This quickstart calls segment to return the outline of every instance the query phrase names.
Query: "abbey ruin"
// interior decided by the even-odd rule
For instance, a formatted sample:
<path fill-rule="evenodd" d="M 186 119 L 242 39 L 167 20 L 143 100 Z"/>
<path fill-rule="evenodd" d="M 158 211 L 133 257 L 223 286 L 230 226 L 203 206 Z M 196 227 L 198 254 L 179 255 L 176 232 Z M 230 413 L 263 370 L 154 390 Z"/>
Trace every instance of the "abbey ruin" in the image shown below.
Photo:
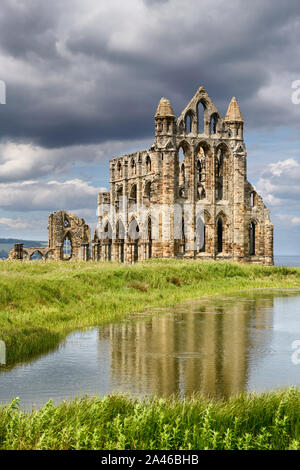
<path fill-rule="evenodd" d="M 132 262 L 153 257 L 177 257 L 220 260 L 233 260 L 239 262 L 273 264 L 273 226 L 270 220 L 269 211 L 251 184 L 247 181 L 246 164 L 247 155 L 243 135 L 243 120 L 237 100 L 232 98 L 224 120 L 204 88 L 200 88 L 176 120 L 170 101 L 161 97 L 155 116 L 155 141 L 150 149 L 115 158 L 110 163 L 110 192 L 98 194 L 98 227 L 93 240 L 92 259 Z"/>
<path fill-rule="evenodd" d="M 149 149 L 114 158 L 110 162 L 110 191 L 98 194 L 98 223 L 90 248 L 90 230 L 83 220 L 64 211 L 57 211 L 49 216 L 49 240 L 47 249 L 38 249 L 43 259 L 65 260 L 72 259 L 103 261 L 111 260 L 130 263 L 151 258 L 190 258 L 202 260 L 230 260 L 238 262 L 273 264 L 273 228 L 268 210 L 254 188 L 247 180 L 247 155 L 243 135 L 244 123 L 236 97 L 231 99 L 224 120 L 204 88 L 200 88 L 176 120 L 170 101 L 161 97 L 155 116 L 155 137 L 153 146 Z M 29 259 L 34 252 L 16 245 L 10 254 L 10 259 Z"/>
<path fill-rule="evenodd" d="M 23 244 L 16 244 L 9 255 L 9 259 L 14 260 L 30 260 L 36 258 L 45 260 L 53 260 L 57 261 L 62 260 L 66 261 L 72 259 L 85 261 L 89 261 L 90 231 L 89 225 L 85 224 L 84 219 L 80 219 L 75 215 L 63 210 L 60 210 L 50 214 L 48 221 L 48 245 L 44 247 L 23 248 Z"/>

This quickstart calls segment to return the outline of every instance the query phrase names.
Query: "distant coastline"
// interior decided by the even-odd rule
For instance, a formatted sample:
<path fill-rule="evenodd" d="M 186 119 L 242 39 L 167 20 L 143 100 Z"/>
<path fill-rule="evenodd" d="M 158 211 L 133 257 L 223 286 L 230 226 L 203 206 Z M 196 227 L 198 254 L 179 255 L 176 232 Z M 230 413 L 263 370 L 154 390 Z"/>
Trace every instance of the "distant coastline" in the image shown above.
<path fill-rule="evenodd" d="M 279 266 L 296 267 L 300 267 L 300 255 L 274 255 L 274 265 Z"/>

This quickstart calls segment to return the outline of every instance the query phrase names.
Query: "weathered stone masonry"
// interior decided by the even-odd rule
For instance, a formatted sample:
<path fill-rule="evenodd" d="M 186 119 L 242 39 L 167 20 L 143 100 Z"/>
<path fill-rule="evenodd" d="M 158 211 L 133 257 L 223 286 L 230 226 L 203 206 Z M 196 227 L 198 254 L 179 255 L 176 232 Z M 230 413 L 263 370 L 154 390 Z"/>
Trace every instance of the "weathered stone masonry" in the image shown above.
<path fill-rule="evenodd" d="M 9 259 L 30 260 L 36 253 L 44 260 L 77 260 L 88 261 L 89 257 L 90 235 L 90 229 L 83 219 L 80 219 L 75 215 L 63 210 L 60 210 L 50 214 L 48 222 L 48 246 L 44 248 L 38 247 L 28 248 L 24 248 L 22 244 L 16 244 L 9 255 Z"/>
<path fill-rule="evenodd" d="M 273 226 L 270 220 L 269 212 L 262 199 L 247 180 L 246 167 L 246 150 L 243 138 L 243 121 L 239 106 L 235 98 L 231 100 L 224 120 L 204 89 L 201 86 L 176 121 L 169 99 L 161 98 L 155 116 L 155 142 L 150 149 L 115 158 L 110 163 L 110 193 L 100 193 L 98 197 L 99 215 L 98 219 L 99 227 L 95 233 L 92 245 L 92 259 L 97 260 L 114 260 L 129 262 L 155 257 L 182 257 L 202 259 L 222 259 L 253 263 L 273 264 Z M 181 208 L 183 214 L 180 235 L 175 233 L 178 216 L 172 207 Z M 159 208 L 169 206 L 168 224 L 164 218 L 164 210 Z M 145 217 L 145 206 L 149 211 Z"/>
<path fill-rule="evenodd" d="M 239 262 L 273 264 L 273 226 L 270 220 L 269 211 L 251 184 L 247 181 L 246 150 L 243 135 L 244 122 L 236 99 L 232 98 L 224 120 L 204 89 L 201 86 L 176 121 L 170 101 L 161 97 L 155 116 L 155 141 L 150 149 L 111 159 L 110 165 L 110 191 L 98 194 L 98 226 L 94 235 L 90 252 L 90 229 L 84 220 L 63 210 L 50 214 L 48 227 L 49 235 L 48 248 L 35 247 L 25 250 L 22 244 L 17 244 L 10 254 L 10 259 L 31 259 L 37 252 L 42 259 L 65 260 L 74 259 L 87 261 L 90 257 L 94 260 L 113 260 L 130 263 L 153 257 L 173 257 L 222 260 L 233 260 Z"/>

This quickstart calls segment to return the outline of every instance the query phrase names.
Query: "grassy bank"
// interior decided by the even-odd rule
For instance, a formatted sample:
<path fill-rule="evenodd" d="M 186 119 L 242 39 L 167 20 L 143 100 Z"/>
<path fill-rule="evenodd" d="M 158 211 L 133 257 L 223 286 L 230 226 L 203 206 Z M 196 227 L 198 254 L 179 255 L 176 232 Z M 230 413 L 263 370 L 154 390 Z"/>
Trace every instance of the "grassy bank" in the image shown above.
<path fill-rule="evenodd" d="M 269 267 L 193 261 L 167 260 L 153 260 L 130 266 L 109 263 L 82 263 L 4 262 L 0 262 L 0 338 L 6 342 L 8 364 L 31 358 L 54 347 L 71 331 L 88 326 L 102 325 L 155 306 L 169 306 L 190 298 L 196 298 L 208 295 L 225 294 L 242 290 L 268 287 L 273 288 L 300 287 L 300 268 Z"/>
<path fill-rule="evenodd" d="M 22 413 L 18 409 L 15 401 L 9 406 L 0 408 L 0 449 L 134 449 L 222 449 L 226 450 L 235 449 L 300 449 L 300 391 L 292 389 L 285 392 L 277 392 L 259 395 L 244 395 L 225 402 L 210 402 L 198 396 L 184 401 L 177 399 L 154 399 L 142 402 L 118 395 L 113 395 L 100 399 L 94 398 L 77 400 L 54 407 L 50 402 L 43 408 L 30 414 Z"/>

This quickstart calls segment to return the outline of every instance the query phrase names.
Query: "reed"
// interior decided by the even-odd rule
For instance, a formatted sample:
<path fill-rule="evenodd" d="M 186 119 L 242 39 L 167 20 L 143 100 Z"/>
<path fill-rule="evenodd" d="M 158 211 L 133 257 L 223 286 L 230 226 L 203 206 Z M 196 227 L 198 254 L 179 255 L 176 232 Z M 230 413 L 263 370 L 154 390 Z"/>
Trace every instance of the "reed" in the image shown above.
<path fill-rule="evenodd" d="M 122 395 L 114 394 L 101 398 L 84 398 L 62 403 L 56 406 L 50 401 L 42 409 L 28 413 L 19 411 L 17 400 L 13 400 L 9 405 L 0 408 L 0 449 L 42 449 L 53 450 L 82 449 L 137 450 L 141 449 L 202 450 L 269 450 L 300 449 L 300 391 L 293 388 L 288 390 L 259 394 L 242 395 L 225 401 L 210 401 L 198 395 L 184 400 L 174 397 L 166 399 L 158 398 L 146 399 L 142 401 Z"/>

